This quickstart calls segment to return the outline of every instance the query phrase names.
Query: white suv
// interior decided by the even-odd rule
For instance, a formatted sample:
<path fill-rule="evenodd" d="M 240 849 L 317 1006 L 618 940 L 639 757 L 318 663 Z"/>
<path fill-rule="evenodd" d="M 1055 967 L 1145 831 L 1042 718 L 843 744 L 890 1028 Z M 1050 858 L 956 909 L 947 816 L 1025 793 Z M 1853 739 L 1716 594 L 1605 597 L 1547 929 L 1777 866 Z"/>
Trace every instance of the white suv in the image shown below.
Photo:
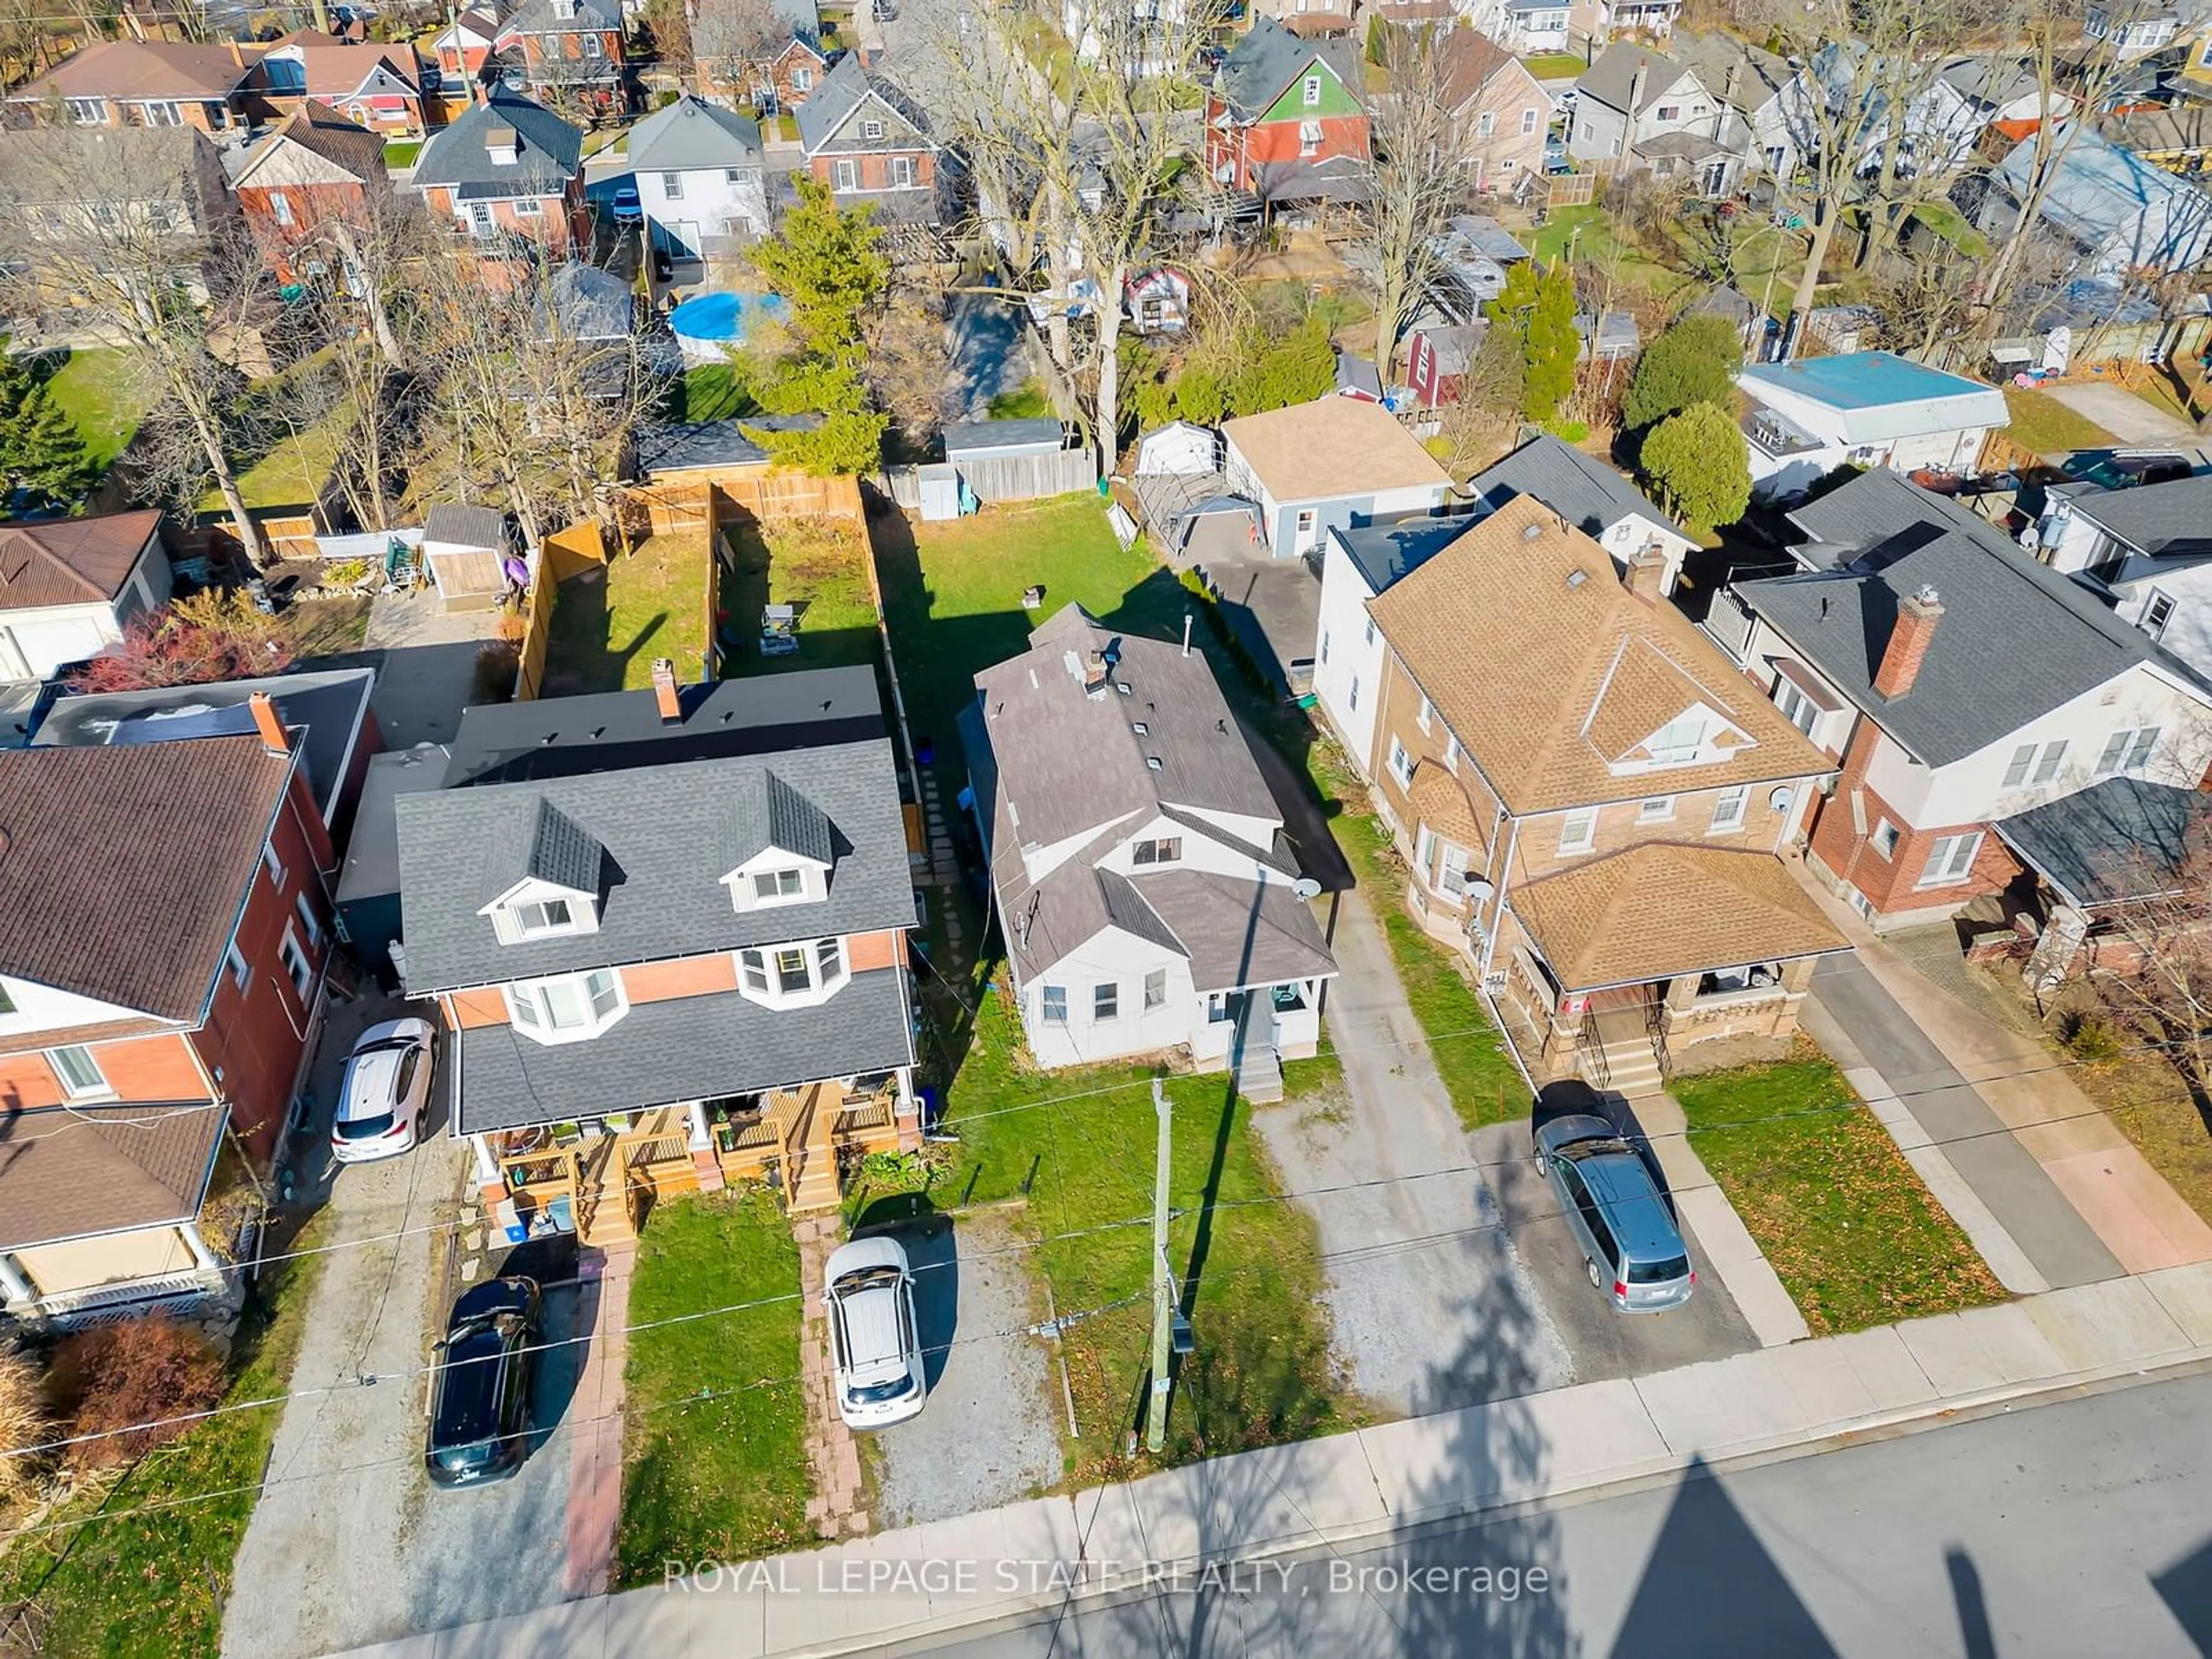
<path fill-rule="evenodd" d="M 838 1409 L 846 1425 L 859 1431 L 879 1428 L 917 1416 L 926 1402 L 927 1385 L 916 1328 L 913 1277 L 903 1247 L 890 1237 L 871 1237 L 841 1246 L 825 1264 L 826 1302 L 832 1344 Z"/>
<path fill-rule="evenodd" d="M 371 1026 L 358 1040 L 344 1069 L 332 1131 L 332 1156 L 341 1163 L 367 1162 L 405 1153 L 416 1145 L 434 1069 L 434 1030 L 428 1022 L 415 1018 Z"/>

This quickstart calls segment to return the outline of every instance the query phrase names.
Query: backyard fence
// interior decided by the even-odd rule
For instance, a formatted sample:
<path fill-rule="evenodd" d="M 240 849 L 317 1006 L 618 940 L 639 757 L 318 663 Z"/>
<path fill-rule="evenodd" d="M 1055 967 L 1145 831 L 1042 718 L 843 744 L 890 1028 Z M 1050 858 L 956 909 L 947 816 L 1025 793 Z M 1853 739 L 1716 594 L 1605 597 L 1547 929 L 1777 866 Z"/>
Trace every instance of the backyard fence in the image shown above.
<path fill-rule="evenodd" d="M 765 523 L 799 518 L 824 517 L 865 522 L 857 478 L 822 477 L 792 470 L 747 470 L 680 477 L 623 491 L 620 507 L 625 529 L 631 536 L 714 532 L 744 514 Z"/>
<path fill-rule="evenodd" d="M 597 520 L 586 520 L 551 534 L 541 544 L 538 572 L 524 603 L 524 626 L 514 695 L 516 701 L 536 699 L 544 682 L 556 590 L 560 582 L 584 570 L 606 562 L 602 532 Z"/>
<path fill-rule="evenodd" d="M 1095 489 L 1097 476 L 1094 458 L 1088 449 L 1070 449 L 1039 455 L 978 458 L 962 461 L 957 467 L 961 478 L 982 504 L 1046 498 Z M 917 510 L 921 503 L 921 468 L 906 466 L 884 469 L 878 481 L 882 490 L 902 507 Z"/>

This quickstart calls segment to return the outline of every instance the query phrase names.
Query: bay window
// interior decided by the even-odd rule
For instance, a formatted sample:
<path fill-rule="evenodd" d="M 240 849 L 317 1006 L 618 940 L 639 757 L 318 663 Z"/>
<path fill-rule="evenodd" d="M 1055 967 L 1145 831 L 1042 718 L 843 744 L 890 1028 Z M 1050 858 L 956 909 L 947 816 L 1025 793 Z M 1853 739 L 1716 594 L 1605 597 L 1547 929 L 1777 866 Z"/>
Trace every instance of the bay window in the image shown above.
<path fill-rule="evenodd" d="M 833 936 L 813 940 L 799 940 L 776 945 L 744 949 L 738 952 L 740 993 L 749 1000 L 769 1007 L 811 1006 L 823 1001 L 845 983 L 851 975 L 842 937 Z"/>
<path fill-rule="evenodd" d="M 617 970 L 601 968 L 586 973 L 516 982 L 503 988 L 514 1028 L 538 1042 L 549 1044 L 580 1041 L 599 1035 L 628 1012 L 628 1002 Z"/>

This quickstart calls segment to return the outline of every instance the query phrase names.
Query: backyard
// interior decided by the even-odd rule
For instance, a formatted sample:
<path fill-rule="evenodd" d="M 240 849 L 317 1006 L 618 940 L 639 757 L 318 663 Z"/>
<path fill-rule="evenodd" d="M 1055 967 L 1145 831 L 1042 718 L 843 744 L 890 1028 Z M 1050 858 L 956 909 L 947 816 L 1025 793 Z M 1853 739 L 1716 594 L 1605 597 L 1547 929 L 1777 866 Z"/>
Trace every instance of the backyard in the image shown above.
<path fill-rule="evenodd" d="M 704 654 L 708 640 L 707 550 L 701 534 L 677 532 L 648 538 L 559 585 L 550 625 L 544 696 L 648 688 L 653 659 L 672 657 L 679 683 L 694 684 L 704 677 Z"/>
<path fill-rule="evenodd" d="M 741 382 L 734 366 L 726 363 L 708 363 L 689 368 L 672 389 L 670 419 L 691 422 L 715 421 L 757 414 L 757 404 Z"/>
<path fill-rule="evenodd" d="M 2021 447 L 2044 455 L 2081 449 L 2114 447 L 2118 441 L 2112 434 L 2046 392 L 2007 386 L 2002 392 L 2011 420 L 2004 435 Z"/>
<path fill-rule="evenodd" d="M 626 1371 L 625 1440 L 617 1579 L 622 1585 L 659 1581 L 665 1559 L 744 1561 L 800 1547 L 812 1538 L 804 1514 L 809 1495 L 800 1374 L 800 1277 L 797 1247 L 789 1223 L 765 1188 L 749 1188 L 672 1200 L 657 1206 L 639 1243 L 629 1310 L 633 1333 Z M 709 1311 L 765 1302 L 730 1313 Z"/>
<path fill-rule="evenodd" d="M 282 438 L 237 477 L 240 491 L 249 510 L 296 508 L 303 512 L 312 507 L 329 487 L 355 423 L 355 408 L 346 403 L 315 424 Z M 222 494 L 210 485 L 198 504 L 203 514 L 220 514 L 226 510 Z"/>
<path fill-rule="evenodd" d="M 1856 1097 L 1833 1065 L 1807 1041 L 1786 1062 L 1674 1080 L 1669 1090 L 1684 1108 L 1691 1144 L 1757 1242 L 1816 1337 L 2002 1301 L 2006 1294 L 1959 1228 L 1932 1198 L 1885 1128 Z"/>
<path fill-rule="evenodd" d="M 125 354 L 112 349 L 85 349 L 51 355 L 41 361 L 52 368 L 45 386 L 52 401 L 70 417 L 84 445 L 88 470 L 95 476 L 104 473 L 129 443 L 145 413 L 143 398 Z"/>
<path fill-rule="evenodd" d="M 722 638 L 726 674 L 732 676 L 874 662 L 878 636 L 868 575 L 869 545 L 864 527 L 850 520 L 823 515 L 763 522 L 750 518 L 725 530 L 729 555 L 717 622 Z M 787 655 L 766 655 L 761 648 L 763 608 L 770 603 L 793 605 L 800 649 Z"/>

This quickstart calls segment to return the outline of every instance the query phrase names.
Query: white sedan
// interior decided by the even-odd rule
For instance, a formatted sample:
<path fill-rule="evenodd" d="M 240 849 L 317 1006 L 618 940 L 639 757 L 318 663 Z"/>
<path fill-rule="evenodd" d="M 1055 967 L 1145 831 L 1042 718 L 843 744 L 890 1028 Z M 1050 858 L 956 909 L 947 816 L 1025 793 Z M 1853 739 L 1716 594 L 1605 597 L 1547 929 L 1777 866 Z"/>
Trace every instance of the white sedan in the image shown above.
<path fill-rule="evenodd" d="M 435 1044 L 434 1027 L 424 1019 L 409 1018 L 374 1025 L 362 1034 L 345 1066 L 332 1132 L 332 1155 L 341 1163 L 368 1162 L 404 1153 L 416 1146 L 420 1122 L 429 1096 Z"/>

